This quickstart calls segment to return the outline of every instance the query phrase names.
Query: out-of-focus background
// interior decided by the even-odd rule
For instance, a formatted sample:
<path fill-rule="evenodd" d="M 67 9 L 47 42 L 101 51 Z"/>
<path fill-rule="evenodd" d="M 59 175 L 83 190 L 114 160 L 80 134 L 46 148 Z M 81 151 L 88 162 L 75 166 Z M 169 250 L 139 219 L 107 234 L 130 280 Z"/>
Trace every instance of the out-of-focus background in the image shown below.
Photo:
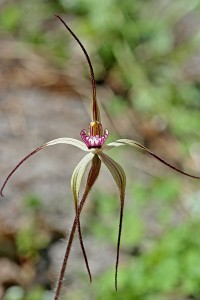
<path fill-rule="evenodd" d="M 87 128 L 90 118 L 91 89 L 88 66 L 81 49 L 53 14 L 57 13 L 63 17 L 85 46 L 93 63 L 97 84 L 97 92 L 102 114 L 102 123 L 110 132 L 110 141 L 121 137 L 137 140 L 176 166 L 194 174 L 200 174 L 200 0 L 153 0 L 147 1 L 133 0 L 61 0 L 51 1 L 1 0 L 0 5 L 0 184 L 18 161 L 38 146 L 52 139 L 65 136 L 79 138 L 80 129 Z M 108 171 L 104 168 L 90 196 L 81 218 L 84 239 L 94 282 L 89 284 L 77 236 L 73 245 L 63 289 L 63 299 L 119 300 L 179 300 L 200 299 L 200 182 L 180 175 L 140 151 L 121 147 L 109 153 L 123 166 L 127 174 L 127 187 L 119 271 L 119 289 L 117 294 L 114 289 L 114 270 L 119 213 L 119 202 L 117 189 Z M 70 189 L 70 179 L 73 169 L 84 154 L 71 146 L 57 145 L 44 150 L 28 160 L 15 174 L 5 189 L 5 196 L 0 203 L 0 300 L 46 300 L 52 297 L 74 215 L 73 201 Z"/>

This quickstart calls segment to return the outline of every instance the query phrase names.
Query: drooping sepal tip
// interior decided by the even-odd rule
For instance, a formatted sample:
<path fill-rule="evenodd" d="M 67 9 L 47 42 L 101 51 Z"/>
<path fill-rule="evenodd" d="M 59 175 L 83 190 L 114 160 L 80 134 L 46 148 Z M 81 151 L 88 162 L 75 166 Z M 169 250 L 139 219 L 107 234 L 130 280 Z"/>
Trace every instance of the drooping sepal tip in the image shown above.
<path fill-rule="evenodd" d="M 26 160 L 39 151 L 46 147 L 51 146 L 58 144 L 68 144 L 76 147 L 84 151 L 88 152 L 88 149 L 84 143 L 80 141 L 73 138 L 69 138 L 65 137 L 64 138 L 60 138 L 52 140 L 37 148 L 21 160 L 14 168 L 9 174 L 5 180 L 2 186 L 0 192 L 0 194 L 3 198 L 3 191 L 8 182 L 11 177 L 15 172 Z"/>
<path fill-rule="evenodd" d="M 110 172 L 118 187 L 120 194 L 120 214 L 119 227 L 117 245 L 117 251 L 115 269 L 115 288 L 117 292 L 118 273 L 119 259 L 120 244 L 122 229 L 123 214 L 124 208 L 125 191 L 126 187 L 126 176 L 124 171 L 122 167 L 115 161 L 104 153 L 103 152 L 99 154 L 100 158 L 106 166 Z"/>

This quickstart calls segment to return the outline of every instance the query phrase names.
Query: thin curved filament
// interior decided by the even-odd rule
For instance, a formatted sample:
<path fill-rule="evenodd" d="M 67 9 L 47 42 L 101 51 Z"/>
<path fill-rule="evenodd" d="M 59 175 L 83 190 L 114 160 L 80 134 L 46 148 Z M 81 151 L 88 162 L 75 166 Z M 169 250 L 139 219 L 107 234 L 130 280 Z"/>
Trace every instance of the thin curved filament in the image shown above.
<path fill-rule="evenodd" d="M 55 294 L 54 300 L 58 300 L 60 295 L 63 283 L 64 276 L 67 265 L 68 260 L 71 249 L 72 244 L 77 225 L 77 218 L 79 219 L 80 218 L 80 214 L 84 205 L 88 195 L 92 188 L 95 182 L 98 177 L 100 171 L 101 163 L 100 159 L 95 155 L 92 161 L 92 165 L 89 172 L 86 184 L 84 193 L 78 207 L 78 215 L 75 216 L 69 238 L 62 265 L 56 289 Z"/>

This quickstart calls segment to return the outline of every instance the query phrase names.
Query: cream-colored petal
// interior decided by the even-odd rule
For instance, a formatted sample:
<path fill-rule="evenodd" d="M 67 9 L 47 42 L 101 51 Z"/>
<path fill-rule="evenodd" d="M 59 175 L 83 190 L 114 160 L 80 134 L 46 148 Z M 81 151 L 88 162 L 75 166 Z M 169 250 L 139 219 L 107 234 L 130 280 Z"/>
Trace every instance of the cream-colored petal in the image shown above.
<path fill-rule="evenodd" d="M 120 139 L 110 143 L 104 148 L 105 152 L 107 150 L 109 150 L 115 147 L 122 146 L 133 146 L 140 149 L 145 151 L 158 160 L 169 167 L 170 168 L 182 174 L 192 178 L 199 179 L 200 179 L 200 176 L 196 176 L 183 171 L 179 169 L 167 162 L 162 158 L 158 156 L 158 155 L 154 153 L 150 150 L 139 143 L 135 141 L 127 139 Z"/>
<path fill-rule="evenodd" d="M 82 150 L 87 152 L 89 151 L 87 147 L 82 141 L 72 138 L 62 137 L 64 138 L 60 138 L 47 142 L 46 145 L 45 143 L 43 147 L 50 146 L 57 144 L 68 144 L 76 147 Z"/>
<path fill-rule="evenodd" d="M 116 147 L 130 145 L 130 146 L 134 146 L 141 149 L 141 147 L 144 151 L 145 149 L 146 148 L 137 142 L 132 140 L 126 139 L 120 139 L 118 140 L 117 140 L 106 145 L 103 150 L 106 151 L 110 150 L 111 149 Z"/>
<path fill-rule="evenodd" d="M 71 187 L 74 198 L 74 200 L 76 208 L 77 208 L 78 202 L 78 197 L 84 173 L 85 173 L 89 164 L 92 160 L 94 156 L 94 154 L 90 152 L 90 153 L 85 156 L 79 163 L 74 170 L 73 175 L 72 173 L 71 183 Z"/>
<path fill-rule="evenodd" d="M 20 161 L 10 173 L 5 180 L 2 186 L 0 191 L 0 195 L 3 196 L 3 191 L 8 181 L 15 171 L 30 157 L 46 147 L 58 144 L 62 144 L 62 143 L 71 145 L 76 147 L 84 151 L 89 151 L 85 144 L 82 142 L 78 140 L 71 138 L 67 138 L 63 137 L 65 138 L 60 138 L 50 141 L 39 147 L 30 153 Z"/>
<path fill-rule="evenodd" d="M 91 166 L 88 174 L 84 192 L 81 200 L 78 207 L 78 220 L 88 195 L 92 188 L 95 182 L 98 177 L 101 165 L 101 160 L 97 157 L 99 156 L 95 155 L 92 160 L 92 164 Z M 57 279 L 56 295 L 60 294 L 61 287 L 65 273 L 71 248 L 73 241 L 77 225 L 77 220 L 77 216 L 75 216 L 69 237 L 66 249 L 64 256 L 64 258 L 58 280 Z M 86 253 L 84 249 L 82 244 L 81 246 L 87 268 L 89 275 L 91 281 L 91 273 L 90 273 L 88 261 Z M 80 225 L 80 221 L 79 223 L 78 225 Z M 80 243 L 81 245 L 81 241 L 80 239 Z"/>
<path fill-rule="evenodd" d="M 105 154 L 106 153 L 101 152 L 100 154 L 99 152 L 99 157 L 100 157 L 102 161 L 106 166 L 108 168 L 120 191 L 122 190 L 124 193 L 126 186 L 126 176 L 124 171 L 122 167 L 115 161 L 110 157 Z"/>
<path fill-rule="evenodd" d="M 76 167 L 72 175 L 71 182 L 71 187 L 73 195 L 75 208 L 75 219 L 77 223 L 78 229 L 79 238 L 80 244 L 84 258 L 86 266 L 90 279 L 91 282 L 92 278 L 89 266 L 85 249 L 83 241 L 80 223 L 79 214 L 80 216 L 79 209 L 79 193 L 83 177 L 86 171 L 88 166 L 93 159 L 94 158 L 94 154 L 93 153 L 89 153 L 82 159 Z"/>
<path fill-rule="evenodd" d="M 126 186 L 126 176 L 124 171 L 122 167 L 110 157 L 103 153 L 100 153 L 99 156 L 102 161 L 106 166 L 110 172 L 117 185 L 119 189 L 120 195 L 120 214 L 119 227 L 117 245 L 117 251 L 115 269 L 115 287 L 117 291 L 117 282 L 118 272 L 119 258 L 120 244 L 122 228 L 122 224 L 124 207 L 125 190 Z"/>

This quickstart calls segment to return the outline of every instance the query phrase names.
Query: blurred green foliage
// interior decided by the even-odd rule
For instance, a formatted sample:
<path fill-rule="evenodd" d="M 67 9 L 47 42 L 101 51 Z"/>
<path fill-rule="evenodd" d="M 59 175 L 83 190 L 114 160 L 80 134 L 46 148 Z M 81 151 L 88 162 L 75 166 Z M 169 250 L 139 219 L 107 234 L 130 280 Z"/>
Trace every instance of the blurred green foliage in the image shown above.
<path fill-rule="evenodd" d="M 198 232 L 196 236 L 190 236 L 194 229 L 196 233 L 200 223 L 193 223 L 189 222 L 174 229 L 170 227 L 170 232 L 164 235 L 153 244 L 150 250 L 144 252 L 141 256 L 132 259 L 132 262 L 122 268 L 119 276 L 120 280 L 120 287 L 118 293 L 113 292 L 113 273 L 109 272 L 105 276 L 101 278 L 97 290 L 99 295 L 97 299 L 127 299 L 185 299 L 184 297 L 190 296 L 194 299 L 199 299 L 200 293 L 199 248 Z"/>
<path fill-rule="evenodd" d="M 133 189 L 134 200 L 128 204 L 125 211 L 122 240 L 122 256 L 125 249 L 129 249 L 130 255 L 132 252 L 132 259 L 127 261 L 122 259 L 121 266 L 119 270 L 119 291 L 116 293 L 113 286 L 114 280 L 114 270 L 110 270 L 100 277 L 95 285 L 97 293 L 96 299 L 145 299 L 190 299 L 186 297 L 192 297 L 192 299 L 199 299 L 200 295 L 200 279 L 199 258 L 200 242 L 198 237 L 199 233 L 200 219 L 186 218 L 183 223 L 176 217 L 175 208 L 175 204 L 180 196 L 179 183 L 175 184 L 173 180 L 168 179 L 167 181 L 153 180 L 150 186 L 146 188 L 137 183 Z M 95 235 L 102 238 L 102 231 L 108 240 L 116 243 L 117 233 L 118 228 L 116 225 L 117 214 L 111 218 L 111 215 L 116 208 L 116 204 L 110 196 L 107 198 L 105 194 L 98 198 L 98 203 L 102 208 L 98 214 L 102 214 L 100 222 L 96 221 L 93 228 Z M 155 201 L 163 201 L 158 211 L 158 214 L 153 216 L 154 222 L 158 224 L 160 232 L 156 239 L 156 233 L 152 234 L 152 228 L 148 229 L 149 221 L 144 217 L 148 206 L 155 207 Z M 95 228 L 101 226 L 101 230 Z M 113 210 L 111 207 L 112 202 Z"/>
<path fill-rule="evenodd" d="M 54 12 L 61 14 L 87 46 L 94 65 L 97 81 L 106 84 L 112 83 L 114 97 L 108 100 L 107 109 L 111 116 L 118 116 L 129 107 L 139 114 L 142 121 L 157 116 L 166 121 L 168 131 L 183 141 L 186 148 L 196 139 L 199 143 L 200 133 L 200 88 L 198 76 L 194 77 L 187 70 L 190 59 L 200 51 L 200 33 L 198 29 L 189 36 L 176 35 L 175 30 L 179 23 L 184 21 L 185 17 L 193 13 L 198 20 L 200 16 L 200 0 L 178 0 L 168 3 L 164 1 L 118 0 L 83 0 L 32 1 L 7 1 L 0 13 L 1 36 L 9 35 L 42 53 L 57 67 L 64 69 L 72 51 L 69 46 L 71 39 L 53 17 Z M 119 269 L 119 292 L 114 292 L 114 270 L 110 270 L 95 279 L 93 299 L 160 300 L 181 299 L 200 299 L 200 242 L 199 235 L 200 221 L 192 215 L 178 218 L 177 203 L 181 203 L 183 196 L 181 179 L 163 178 L 151 180 L 147 185 L 138 179 L 128 193 L 129 202 L 125 211 L 122 242 L 122 251 L 131 251 L 129 262 L 123 261 Z M 119 202 L 114 195 L 99 192 L 93 197 L 95 212 L 89 216 L 87 230 L 99 240 L 104 240 L 113 245 L 117 240 Z M 35 258 L 39 254 L 39 250 L 49 244 L 49 237 L 37 227 L 33 225 L 40 203 L 38 199 L 30 196 L 27 203 L 34 216 L 27 228 L 21 228 L 16 237 L 16 243 L 19 254 Z M 24 295 L 24 300 L 41 300 L 48 299 L 43 288 L 32 288 L 26 296 L 24 290 L 18 287 L 8 288 L 5 300 L 19 300 Z M 152 233 L 148 226 L 148 218 L 153 218 L 155 223 L 159 225 L 159 233 Z M 158 208 L 154 214 L 146 218 L 149 207 L 155 207 L 157 202 Z M 84 63 L 80 68 L 82 74 L 88 74 Z M 134 249 L 139 249 L 136 256 Z"/>
<path fill-rule="evenodd" d="M 21 287 L 17 286 L 13 286 L 8 289 L 5 297 L 4 300 L 43 300 L 48 300 L 52 299 L 52 293 L 48 291 L 46 291 L 42 288 L 41 287 L 37 287 L 30 289 L 26 294 L 25 292 Z"/>

